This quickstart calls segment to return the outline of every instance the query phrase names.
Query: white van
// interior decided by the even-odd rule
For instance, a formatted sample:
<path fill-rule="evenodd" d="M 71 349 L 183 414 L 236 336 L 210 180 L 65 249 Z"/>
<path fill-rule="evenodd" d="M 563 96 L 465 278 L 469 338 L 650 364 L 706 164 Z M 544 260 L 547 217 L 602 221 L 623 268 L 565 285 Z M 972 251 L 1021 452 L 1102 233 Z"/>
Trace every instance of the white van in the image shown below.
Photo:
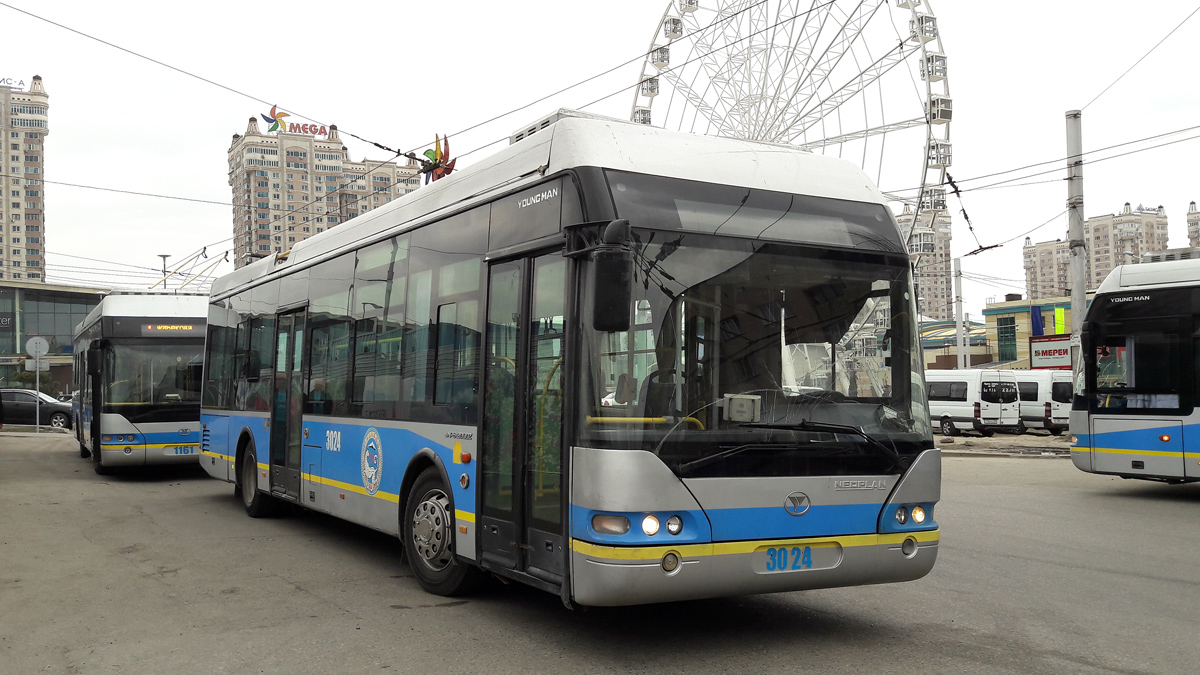
<path fill-rule="evenodd" d="M 1027 428 L 1044 428 L 1054 435 L 1059 435 L 1069 428 L 1069 420 L 1072 401 L 1071 371 L 1059 370 L 1017 370 L 1015 374 L 1020 402 L 1020 422 L 1018 433 Z"/>
<path fill-rule="evenodd" d="M 990 437 L 996 430 L 1016 432 L 1020 421 L 1020 415 L 1016 379 L 1011 370 L 925 370 L 925 376 L 932 423 L 947 436 L 956 435 L 964 431 L 973 430 Z"/>

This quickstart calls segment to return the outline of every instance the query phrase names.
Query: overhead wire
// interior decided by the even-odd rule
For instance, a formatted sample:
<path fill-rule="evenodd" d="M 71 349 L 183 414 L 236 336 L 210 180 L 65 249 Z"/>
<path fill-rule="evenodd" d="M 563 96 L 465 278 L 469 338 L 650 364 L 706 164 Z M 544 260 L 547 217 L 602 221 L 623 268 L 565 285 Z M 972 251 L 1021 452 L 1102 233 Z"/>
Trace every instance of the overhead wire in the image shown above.
<path fill-rule="evenodd" d="M 1159 47 L 1200 10 L 1200 5 L 1189 14 L 1165 36 L 1131 66 L 1106 87 L 1080 110 L 1084 110 L 1107 92 Z"/>

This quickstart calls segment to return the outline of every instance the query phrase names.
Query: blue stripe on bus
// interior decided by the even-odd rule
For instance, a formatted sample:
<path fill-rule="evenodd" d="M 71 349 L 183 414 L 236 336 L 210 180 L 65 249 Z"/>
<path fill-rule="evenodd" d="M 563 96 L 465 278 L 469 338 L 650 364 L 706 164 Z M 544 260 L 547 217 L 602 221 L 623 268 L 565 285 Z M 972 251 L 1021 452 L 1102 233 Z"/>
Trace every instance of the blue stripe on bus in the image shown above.
<path fill-rule="evenodd" d="M 571 504 L 571 537 L 579 540 L 616 545 L 659 545 L 732 541 L 751 539 L 774 539 L 878 533 L 882 503 L 873 504 L 813 505 L 802 516 L 792 516 L 782 506 L 774 507 L 711 509 L 704 511 L 630 512 L 598 511 Z M 598 514 L 622 515 L 630 520 L 630 531 L 623 535 L 601 534 L 591 529 L 591 518 Z M 665 535 L 665 520 L 672 515 L 680 515 L 684 522 L 683 532 L 678 536 Z M 641 520 L 652 513 L 660 522 L 660 532 L 652 536 L 645 535 L 641 528 Z M 896 528 L 887 531 L 901 531 L 934 529 L 938 526 L 930 519 L 923 524 Z"/>
<path fill-rule="evenodd" d="M 882 504 L 812 505 L 802 516 L 793 516 L 781 506 L 745 508 L 710 509 L 705 512 L 711 522 L 713 541 L 730 541 L 744 539 L 769 539 L 876 533 Z"/>
<path fill-rule="evenodd" d="M 1173 444 L 1169 445 L 1159 438 L 1163 435 L 1174 437 L 1180 433 L 1180 422 L 1168 423 L 1164 422 L 1167 426 L 1077 435 L 1079 440 L 1076 446 L 1080 451 L 1092 448 L 1104 448 L 1149 451 L 1182 451 L 1189 446 L 1187 440 L 1200 444 L 1200 425 L 1193 424 L 1183 426 L 1183 447 Z"/>
<path fill-rule="evenodd" d="M 380 438 L 382 471 L 375 492 L 381 498 L 400 494 L 404 475 L 413 457 L 426 447 L 438 456 L 446 470 L 456 510 L 475 514 L 475 487 L 477 460 L 467 464 L 455 464 L 453 442 L 448 446 L 406 429 L 374 427 Z M 354 423 L 334 423 L 311 417 L 306 419 L 303 426 L 309 431 L 309 437 L 302 440 L 300 472 L 321 479 L 368 488 L 363 465 L 363 450 L 368 430 L 373 426 L 370 420 Z M 221 415 L 206 413 L 201 417 L 209 437 L 209 451 L 235 461 L 237 442 L 243 430 L 249 430 L 253 437 L 259 463 L 268 463 L 269 455 L 270 429 L 265 426 L 263 417 L 222 411 Z M 327 431 L 337 431 L 340 437 L 340 449 L 326 449 Z M 468 488 L 461 487 L 460 476 L 465 473 L 468 477 Z"/>

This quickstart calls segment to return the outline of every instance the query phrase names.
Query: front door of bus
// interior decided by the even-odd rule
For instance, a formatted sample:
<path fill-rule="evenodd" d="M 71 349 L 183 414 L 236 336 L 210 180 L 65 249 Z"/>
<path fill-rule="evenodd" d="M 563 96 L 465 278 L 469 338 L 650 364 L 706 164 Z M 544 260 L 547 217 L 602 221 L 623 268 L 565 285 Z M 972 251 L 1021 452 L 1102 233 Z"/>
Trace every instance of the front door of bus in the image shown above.
<path fill-rule="evenodd" d="M 295 500 L 299 500 L 302 420 L 302 398 L 303 386 L 302 377 L 303 341 L 306 312 L 302 310 L 279 315 L 277 321 L 273 405 L 271 415 L 270 448 L 270 480 L 272 493 Z"/>
<path fill-rule="evenodd" d="M 556 584 L 562 582 L 564 533 L 562 455 L 562 424 L 565 338 L 564 317 L 567 261 L 558 252 L 543 256 L 495 264 L 489 270 L 489 300 L 485 354 L 486 366 L 483 402 L 481 476 L 483 482 L 480 520 L 482 558 L 492 564 L 515 569 Z"/>

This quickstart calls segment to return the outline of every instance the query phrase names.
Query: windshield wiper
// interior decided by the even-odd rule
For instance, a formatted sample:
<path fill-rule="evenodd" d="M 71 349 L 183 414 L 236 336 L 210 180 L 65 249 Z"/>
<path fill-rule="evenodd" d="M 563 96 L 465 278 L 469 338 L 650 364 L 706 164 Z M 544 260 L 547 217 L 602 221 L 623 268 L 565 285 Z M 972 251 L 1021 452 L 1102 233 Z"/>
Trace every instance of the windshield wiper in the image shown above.
<path fill-rule="evenodd" d="M 703 467 L 731 456 L 738 454 L 747 450 L 758 449 L 769 449 L 792 448 L 795 444 L 749 443 L 737 446 L 679 465 L 677 469 L 679 474 L 687 474 L 690 470 Z"/>
<path fill-rule="evenodd" d="M 893 462 L 898 468 L 903 469 L 907 467 L 907 463 L 896 451 L 865 432 L 861 427 L 804 420 L 797 423 L 763 422 L 741 424 L 745 427 L 790 430 L 796 430 L 817 432 L 850 434 L 858 436 L 866 440 L 869 446 L 875 449 Z"/>
<path fill-rule="evenodd" d="M 844 425 L 804 421 L 793 424 L 765 422 L 740 424 L 744 427 L 770 429 L 794 430 L 829 433 L 841 433 L 859 436 L 865 439 L 870 447 L 888 458 L 902 471 L 907 465 L 903 458 L 891 448 L 867 434 L 860 428 Z M 765 449 L 795 448 L 796 444 L 766 443 L 758 442 L 740 445 L 679 465 L 677 471 L 681 475 L 748 450 Z"/>

